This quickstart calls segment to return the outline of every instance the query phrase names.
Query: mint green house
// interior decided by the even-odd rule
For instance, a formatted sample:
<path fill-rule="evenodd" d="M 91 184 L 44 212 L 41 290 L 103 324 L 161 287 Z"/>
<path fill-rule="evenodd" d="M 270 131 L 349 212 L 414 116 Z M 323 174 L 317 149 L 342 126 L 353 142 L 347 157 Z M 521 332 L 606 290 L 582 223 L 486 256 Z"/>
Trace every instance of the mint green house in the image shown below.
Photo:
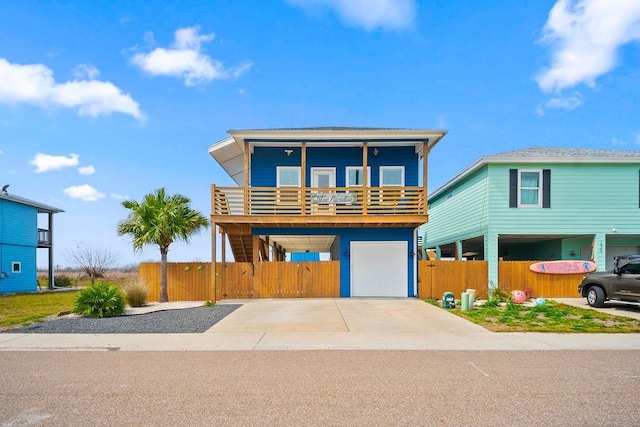
<path fill-rule="evenodd" d="M 462 171 L 429 196 L 429 222 L 422 227 L 424 249 L 434 249 L 438 258 L 488 260 L 488 284 L 498 285 L 498 260 L 594 260 L 598 271 L 610 270 L 615 255 L 640 253 L 640 151 L 535 147 L 483 157 Z"/>

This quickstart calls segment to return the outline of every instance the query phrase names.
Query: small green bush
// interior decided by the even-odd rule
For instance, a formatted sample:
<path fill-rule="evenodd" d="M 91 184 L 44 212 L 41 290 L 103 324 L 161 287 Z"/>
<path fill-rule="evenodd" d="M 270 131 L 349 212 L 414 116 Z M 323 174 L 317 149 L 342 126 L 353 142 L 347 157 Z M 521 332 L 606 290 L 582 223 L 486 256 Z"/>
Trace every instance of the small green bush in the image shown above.
<path fill-rule="evenodd" d="M 87 288 L 80 291 L 77 297 L 72 311 L 83 316 L 98 318 L 118 316 L 124 313 L 125 305 L 125 298 L 121 290 L 116 286 L 107 282 L 97 282 Z"/>
<path fill-rule="evenodd" d="M 146 305 L 148 293 L 148 288 L 144 282 L 140 281 L 130 281 L 121 286 L 124 292 L 127 303 L 132 307 L 141 307 Z"/>
<path fill-rule="evenodd" d="M 63 275 L 56 275 L 54 278 L 54 283 L 56 287 L 72 287 L 73 285 L 73 281 L 69 276 Z"/>

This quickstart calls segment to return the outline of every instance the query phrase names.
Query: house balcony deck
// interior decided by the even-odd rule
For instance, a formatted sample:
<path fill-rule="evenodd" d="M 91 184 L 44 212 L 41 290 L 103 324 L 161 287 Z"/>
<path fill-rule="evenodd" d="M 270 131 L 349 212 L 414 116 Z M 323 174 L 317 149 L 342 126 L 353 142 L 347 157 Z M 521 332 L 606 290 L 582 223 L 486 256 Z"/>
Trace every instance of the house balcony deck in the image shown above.
<path fill-rule="evenodd" d="M 298 227 L 302 226 L 319 227 L 378 227 L 382 226 L 401 227 L 417 227 L 427 221 L 426 193 L 424 187 L 380 187 L 318 188 L 218 187 L 212 186 L 212 221 L 227 228 L 236 227 Z"/>
<path fill-rule="evenodd" d="M 46 229 L 40 229 L 39 227 L 38 232 L 38 248 L 48 248 L 52 247 L 51 231 Z"/>

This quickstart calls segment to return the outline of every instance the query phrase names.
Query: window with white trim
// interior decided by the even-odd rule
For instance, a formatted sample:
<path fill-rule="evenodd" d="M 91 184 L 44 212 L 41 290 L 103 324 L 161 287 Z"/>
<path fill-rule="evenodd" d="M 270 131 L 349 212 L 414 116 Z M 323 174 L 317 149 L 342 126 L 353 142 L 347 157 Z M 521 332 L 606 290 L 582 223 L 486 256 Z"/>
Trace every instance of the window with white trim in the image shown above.
<path fill-rule="evenodd" d="M 12 262 L 12 273 L 21 273 L 21 262 Z"/>
<path fill-rule="evenodd" d="M 363 166 L 346 166 L 346 187 L 361 187 L 363 184 Z M 371 171 L 370 167 L 367 167 L 367 185 L 370 186 L 371 184 Z"/>
<path fill-rule="evenodd" d="M 301 168 L 296 166 L 279 166 L 276 168 L 277 172 L 277 187 L 301 187 Z"/>
<path fill-rule="evenodd" d="M 542 170 L 518 170 L 518 207 L 542 207 Z"/>
<path fill-rule="evenodd" d="M 391 186 L 400 187 L 404 187 L 405 181 L 405 170 L 404 166 L 380 166 L 380 187 Z"/>

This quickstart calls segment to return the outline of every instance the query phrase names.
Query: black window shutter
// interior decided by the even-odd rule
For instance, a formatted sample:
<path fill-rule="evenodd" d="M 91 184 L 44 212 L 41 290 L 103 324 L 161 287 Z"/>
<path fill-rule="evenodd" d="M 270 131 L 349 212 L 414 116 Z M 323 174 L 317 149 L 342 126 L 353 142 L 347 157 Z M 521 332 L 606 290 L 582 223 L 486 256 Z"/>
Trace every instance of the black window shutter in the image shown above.
<path fill-rule="evenodd" d="M 509 169 L 509 208 L 516 208 L 518 205 L 518 169 Z"/>
<path fill-rule="evenodd" d="M 542 208 L 550 208 L 550 194 L 551 180 L 550 175 L 551 177 L 551 171 L 548 169 L 543 169 L 543 204 Z"/>

